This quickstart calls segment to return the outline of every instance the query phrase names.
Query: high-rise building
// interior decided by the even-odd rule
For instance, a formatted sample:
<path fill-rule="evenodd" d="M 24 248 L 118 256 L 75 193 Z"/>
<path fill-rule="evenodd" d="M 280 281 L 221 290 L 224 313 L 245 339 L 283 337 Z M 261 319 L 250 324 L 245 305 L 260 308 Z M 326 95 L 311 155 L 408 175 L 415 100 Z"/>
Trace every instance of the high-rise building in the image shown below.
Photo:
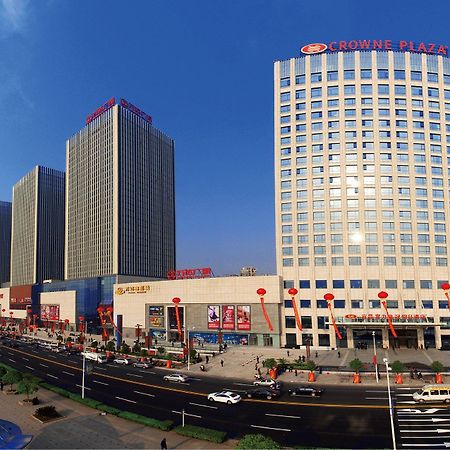
<path fill-rule="evenodd" d="M 122 98 L 118 105 L 113 98 L 87 118 L 85 126 L 67 141 L 66 249 L 65 272 L 66 279 L 73 279 L 114 275 L 125 275 L 133 277 L 165 278 L 169 270 L 175 268 L 175 210 L 174 187 L 174 141 L 152 125 L 152 118 Z"/>
<path fill-rule="evenodd" d="M 36 167 L 13 186 L 11 249 L 11 276 L 10 281 L 12 286 L 25 285 L 39 283 L 47 279 L 62 279 L 64 274 L 64 217 L 65 173 L 59 171 L 40 166 Z"/>
<path fill-rule="evenodd" d="M 365 40 L 303 46 L 301 56 L 274 63 L 276 239 L 277 271 L 285 279 L 283 345 L 355 346 L 376 340 L 381 346 L 393 345 L 388 319 L 390 314 L 398 337 L 394 345 L 442 347 L 450 344 L 450 314 L 441 284 L 449 279 L 447 220 L 450 216 L 449 199 L 450 167 L 447 157 L 450 149 L 450 64 L 446 46 L 424 43 Z M 289 288 L 296 288 L 300 292 L 295 296 L 303 329 L 297 326 Z M 332 312 L 342 339 L 337 338 L 332 322 Z M 378 295 L 381 290 L 388 294 L 386 306 Z M 334 300 L 329 303 L 323 298 L 326 293 L 334 294 Z"/>
<path fill-rule="evenodd" d="M 8 202 L 0 201 L 0 285 L 3 283 L 9 282 L 10 278 L 11 243 L 11 231 L 12 209 L 12 203 Z"/>

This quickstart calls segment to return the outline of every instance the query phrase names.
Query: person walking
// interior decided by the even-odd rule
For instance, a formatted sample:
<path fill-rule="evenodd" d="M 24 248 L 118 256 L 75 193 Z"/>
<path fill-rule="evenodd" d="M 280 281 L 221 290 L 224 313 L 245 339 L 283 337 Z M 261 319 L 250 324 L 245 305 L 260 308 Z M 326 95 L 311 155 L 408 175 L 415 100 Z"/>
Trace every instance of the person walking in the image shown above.
<path fill-rule="evenodd" d="M 338 351 L 338 358 L 342 357 L 341 356 L 340 351 Z"/>
<path fill-rule="evenodd" d="M 318 358 L 318 351 L 315 352 L 315 357 Z"/>
<path fill-rule="evenodd" d="M 205 357 L 206 364 L 210 363 L 209 362 L 209 357 L 207 354 Z"/>
<path fill-rule="evenodd" d="M 290 355 L 290 351 L 288 349 L 287 351 L 287 357 L 291 356 Z"/>
<path fill-rule="evenodd" d="M 224 368 L 224 362 L 222 358 L 220 362 L 222 368 L 223 366 Z"/>
<path fill-rule="evenodd" d="M 259 363 L 259 356 L 256 357 L 256 362 Z"/>
<path fill-rule="evenodd" d="M 161 450 L 167 450 L 167 445 L 166 438 L 163 438 L 160 444 L 160 446 Z"/>

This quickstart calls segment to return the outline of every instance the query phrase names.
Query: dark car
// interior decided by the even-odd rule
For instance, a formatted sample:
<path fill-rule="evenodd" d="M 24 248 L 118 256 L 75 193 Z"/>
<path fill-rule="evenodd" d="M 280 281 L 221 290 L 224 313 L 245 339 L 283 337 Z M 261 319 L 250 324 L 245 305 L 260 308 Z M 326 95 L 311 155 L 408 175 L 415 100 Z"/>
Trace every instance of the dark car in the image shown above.
<path fill-rule="evenodd" d="M 321 396 L 324 391 L 322 388 L 317 388 L 309 386 L 300 386 L 288 390 L 290 396 L 300 396 L 317 397 Z"/>
<path fill-rule="evenodd" d="M 246 392 L 246 396 L 249 398 L 264 398 L 269 399 L 269 400 L 273 398 L 278 397 L 282 394 L 281 393 L 278 389 L 268 388 L 259 388 L 251 390 L 250 390 Z"/>
<path fill-rule="evenodd" d="M 13 348 L 19 348 L 20 346 L 19 342 L 18 342 L 15 340 L 11 339 L 7 344 L 9 346 Z"/>

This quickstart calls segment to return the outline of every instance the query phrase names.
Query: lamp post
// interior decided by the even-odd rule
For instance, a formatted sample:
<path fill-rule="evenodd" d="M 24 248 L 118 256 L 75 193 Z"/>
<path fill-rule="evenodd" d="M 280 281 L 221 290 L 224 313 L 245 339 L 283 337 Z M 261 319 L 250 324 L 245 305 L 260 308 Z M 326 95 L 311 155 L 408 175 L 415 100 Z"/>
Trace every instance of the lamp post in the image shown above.
<path fill-rule="evenodd" d="M 140 333 L 142 325 L 140 324 L 136 324 L 136 329 L 137 341 L 137 345 L 140 345 L 140 337 L 141 333 Z"/>
<path fill-rule="evenodd" d="M 189 333 L 191 329 L 190 327 L 186 327 L 186 340 L 187 358 L 187 369 L 189 372 L 190 368 L 190 342 Z M 192 330 L 196 329 L 194 328 L 196 327 L 192 327 Z"/>
<path fill-rule="evenodd" d="M 385 363 L 386 367 L 387 386 L 389 403 L 390 418 L 391 432 L 392 436 L 393 450 L 396 450 L 396 443 L 394 426 L 393 417 L 393 410 L 391 394 L 390 387 L 389 374 L 390 366 L 389 368 L 389 363 L 387 358 L 383 358 L 383 362 Z"/>
<path fill-rule="evenodd" d="M 379 378 L 377 362 L 376 342 L 375 339 L 375 331 L 372 331 L 373 343 L 374 355 L 373 362 L 375 366 L 375 371 L 377 384 L 379 382 Z"/>
<path fill-rule="evenodd" d="M 84 327 L 84 331 L 83 348 L 83 352 L 82 379 L 82 391 L 81 396 L 84 400 L 85 396 L 85 382 L 86 362 L 86 352 L 85 350 L 86 346 L 85 341 L 86 343 L 86 338 L 88 321 L 85 318 Z M 92 324 L 92 321 L 88 322 Z"/>

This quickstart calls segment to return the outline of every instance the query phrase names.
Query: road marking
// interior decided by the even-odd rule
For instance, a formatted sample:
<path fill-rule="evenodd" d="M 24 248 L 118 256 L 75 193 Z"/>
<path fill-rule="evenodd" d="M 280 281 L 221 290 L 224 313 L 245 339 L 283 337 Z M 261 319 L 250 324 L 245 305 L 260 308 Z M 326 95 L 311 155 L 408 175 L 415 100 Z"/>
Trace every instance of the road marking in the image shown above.
<path fill-rule="evenodd" d="M 107 371 L 107 369 L 105 368 L 100 367 L 96 367 L 96 370 L 100 370 Z"/>
<path fill-rule="evenodd" d="M 382 393 L 386 395 L 387 395 L 387 392 L 383 390 L 367 390 L 364 392 L 371 393 Z"/>
<path fill-rule="evenodd" d="M 449 421 L 450 419 L 450 418 L 436 418 L 432 417 L 434 418 L 418 419 L 411 418 L 409 419 L 398 419 L 399 422 L 409 421 L 409 422 L 413 421 L 414 422 L 436 422 Z"/>
<path fill-rule="evenodd" d="M 68 361 L 73 363 L 77 363 L 77 361 L 72 360 L 68 359 Z"/>
<path fill-rule="evenodd" d="M 43 364 L 40 363 L 39 365 L 43 367 L 49 368 L 48 367 L 50 366 Z"/>
<path fill-rule="evenodd" d="M 34 371 L 35 369 L 34 368 L 29 366 L 24 366 L 27 368 Z"/>
<path fill-rule="evenodd" d="M 53 359 L 58 359 L 56 357 L 52 355 L 49 355 L 47 356 Z"/>
<path fill-rule="evenodd" d="M 14 356 L 14 353 L 7 351 L 8 354 L 12 356 Z"/>
<path fill-rule="evenodd" d="M 47 374 L 47 376 L 57 379 L 58 379 L 58 377 L 50 374 Z"/>
<path fill-rule="evenodd" d="M 415 388 L 411 387 L 397 387 L 399 388 L 395 388 L 395 390 L 417 390 L 421 388 L 417 387 Z"/>
<path fill-rule="evenodd" d="M 205 405 L 191 402 L 188 403 L 191 405 L 207 408 L 214 409 L 218 409 L 218 407 L 216 406 Z"/>
<path fill-rule="evenodd" d="M 445 443 L 433 444 L 430 443 L 426 444 L 407 444 L 409 448 L 410 447 L 441 447 L 441 449 L 443 444 L 445 448 L 450 447 L 450 442 L 443 442 Z"/>
<path fill-rule="evenodd" d="M 24 357 L 21 358 L 24 360 L 29 361 L 29 359 Z"/>
<path fill-rule="evenodd" d="M 250 425 L 251 427 L 256 428 L 266 429 L 271 430 L 282 431 L 286 431 L 290 432 L 291 430 L 289 429 L 279 428 L 263 426 L 255 425 Z"/>
<path fill-rule="evenodd" d="M 71 376 L 75 376 L 75 374 L 69 372 L 63 371 L 61 372 L 63 373 Z"/>
<path fill-rule="evenodd" d="M 91 390 L 91 388 L 90 388 L 86 386 L 85 385 L 84 389 L 89 390 Z M 82 388 L 82 385 L 76 384 L 76 386 Z"/>
<path fill-rule="evenodd" d="M 410 397 L 414 394 L 411 393 L 409 394 L 395 394 L 397 398 L 398 397 L 402 396 L 405 397 Z"/>
<path fill-rule="evenodd" d="M 202 416 L 197 415 L 188 413 L 184 413 L 185 416 L 193 417 L 202 419 Z M 182 412 L 180 411 L 179 411 L 172 410 L 173 413 L 180 414 L 181 416 Z"/>
<path fill-rule="evenodd" d="M 95 380 L 92 381 L 95 383 L 104 385 L 109 386 L 109 384 L 107 383 L 102 382 Z"/>
<path fill-rule="evenodd" d="M 419 409 L 404 409 L 399 411 L 398 414 L 406 414 L 404 415 L 411 414 L 433 414 L 437 412 L 438 411 L 443 411 L 447 409 L 445 408 L 430 408 L 428 409 L 423 410 Z"/>
<path fill-rule="evenodd" d="M 397 404 L 416 404 L 416 402 L 414 401 L 398 401 Z"/>
<path fill-rule="evenodd" d="M 147 396 L 151 397 L 155 397 L 156 396 L 152 394 L 139 391 L 133 391 L 136 393 Z"/>
<path fill-rule="evenodd" d="M 17 361 L 13 359 L 11 359 L 13 358 L 8 358 L 8 360 L 15 363 Z"/>
<path fill-rule="evenodd" d="M 152 371 L 146 371 L 146 373 L 151 374 L 156 374 L 156 372 Z"/>
<path fill-rule="evenodd" d="M 450 433 L 450 429 L 437 429 L 427 430 L 421 429 L 423 430 L 400 430 L 400 433 L 435 433 L 437 432 L 439 434 L 446 433 Z"/>
<path fill-rule="evenodd" d="M 255 386 L 253 384 L 243 383 L 233 383 L 233 385 L 244 386 L 253 386 L 251 387 Z"/>
<path fill-rule="evenodd" d="M 387 400 L 387 397 L 365 397 L 366 400 Z"/>
<path fill-rule="evenodd" d="M 269 416 L 277 417 L 292 418 L 299 419 L 302 417 L 300 416 L 287 415 L 277 414 L 273 414 L 267 413 L 264 415 Z"/>
<path fill-rule="evenodd" d="M 138 402 L 131 400 L 120 397 L 116 396 L 115 398 L 128 402 L 136 404 Z"/>
<path fill-rule="evenodd" d="M 144 377 L 142 375 L 127 373 L 125 374 L 131 376 L 142 378 Z"/>

